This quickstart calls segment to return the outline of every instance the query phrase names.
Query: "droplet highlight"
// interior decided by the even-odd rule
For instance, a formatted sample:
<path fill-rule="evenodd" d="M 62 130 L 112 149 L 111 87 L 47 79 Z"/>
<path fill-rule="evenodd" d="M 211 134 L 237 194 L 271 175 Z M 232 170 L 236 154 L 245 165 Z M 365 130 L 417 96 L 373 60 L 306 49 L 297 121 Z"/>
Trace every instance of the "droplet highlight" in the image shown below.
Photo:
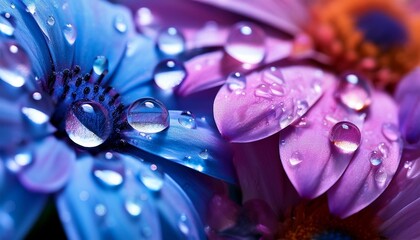
<path fill-rule="evenodd" d="M 158 35 L 156 42 L 157 46 L 160 51 L 161 52 L 166 55 L 177 55 L 185 51 L 185 39 L 181 32 L 177 29 L 173 27 L 169 27 L 169 28 L 162 30 Z"/>
<path fill-rule="evenodd" d="M 246 88 L 246 77 L 240 73 L 239 72 L 235 72 L 230 74 L 229 75 L 227 78 L 226 83 L 229 91 L 237 93 L 239 93 Z"/>
<path fill-rule="evenodd" d="M 363 78 L 358 75 L 354 74 L 346 74 L 342 76 L 336 92 L 336 96 L 339 101 L 345 106 L 350 109 L 356 111 L 360 111 L 364 110 L 370 106 L 371 102 L 371 95 L 369 86 Z"/>
<path fill-rule="evenodd" d="M 351 154 L 355 152 L 358 148 L 360 144 L 361 140 L 361 134 L 359 129 L 352 123 L 343 121 L 335 124 L 332 129 L 330 133 L 330 141 L 336 150 L 342 153 L 347 154 Z"/>
<path fill-rule="evenodd" d="M 164 104 L 157 100 L 152 98 L 143 98 L 136 101 L 128 108 L 127 115 L 127 120 L 130 125 L 131 126 L 138 131 L 144 133 L 157 133 L 162 131 L 169 127 L 169 113 Z"/>
<path fill-rule="evenodd" d="M 293 152 L 289 159 L 289 164 L 290 162 L 291 166 L 297 166 L 302 162 L 302 158 L 301 154 L 297 151 L 296 151 L 294 152 Z"/>
<path fill-rule="evenodd" d="M 92 169 L 92 174 L 97 183 L 106 188 L 114 188 L 118 187 L 122 185 L 125 179 L 125 169 L 124 162 L 119 158 L 115 156 L 111 153 L 107 153 L 101 157 L 96 157 L 93 164 Z"/>
<path fill-rule="evenodd" d="M 370 153 L 369 160 L 372 166 L 380 166 L 378 165 L 382 164 L 383 158 L 384 158 L 383 154 L 379 151 L 378 151 L 375 150 Z"/>
<path fill-rule="evenodd" d="M 121 16 L 116 16 L 114 19 L 114 27 L 119 33 L 123 33 L 127 32 L 128 28 L 125 18 Z"/>
<path fill-rule="evenodd" d="M 49 16 L 47 19 L 47 23 L 49 26 L 53 26 L 55 23 L 55 18 L 53 16 Z"/>
<path fill-rule="evenodd" d="M 73 45 L 74 44 L 76 40 L 77 34 L 76 30 L 72 24 L 66 24 L 63 29 L 63 34 L 65 38 L 69 45 Z"/>
<path fill-rule="evenodd" d="M 25 50 L 13 40 L 7 41 L 0 41 L 0 56 L 2 56 L 2 59 L 0 67 L 0 79 L 4 82 L 8 84 L 13 87 L 18 88 L 22 87 L 28 79 L 31 73 L 31 63 L 29 58 Z"/>
<path fill-rule="evenodd" d="M 106 74 L 108 70 L 109 63 L 107 58 L 104 56 L 97 56 L 94 61 L 93 65 L 93 69 L 94 71 L 97 75 Z"/>
<path fill-rule="evenodd" d="M 184 127 L 189 129 L 193 129 L 197 128 L 196 122 L 196 118 L 195 117 L 191 112 L 187 111 L 183 111 L 180 115 L 179 119 L 178 117 L 178 122 Z"/>
<path fill-rule="evenodd" d="M 4 13 L 0 14 L 0 33 L 4 35 L 4 36 L 11 37 L 14 35 L 15 27 L 15 20 L 13 16 L 9 13 L 5 12 L 7 13 Z"/>
<path fill-rule="evenodd" d="M 139 174 L 139 178 L 140 180 L 143 184 L 145 186 L 150 190 L 154 192 L 157 192 L 161 190 L 164 184 L 164 175 L 158 168 L 155 164 L 151 164 L 149 168 L 144 168 L 140 170 Z"/>
<path fill-rule="evenodd" d="M 164 90 L 171 90 L 181 84 L 184 79 L 185 79 L 187 75 L 187 71 L 182 63 L 176 60 L 172 59 L 166 59 L 157 64 L 154 70 L 154 81 L 158 87 Z"/>
<path fill-rule="evenodd" d="M 137 217 L 141 215 L 143 208 L 141 199 L 138 197 L 130 197 L 126 199 L 124 203 L 124 208 L 128 214 L 132 217 Z"/>

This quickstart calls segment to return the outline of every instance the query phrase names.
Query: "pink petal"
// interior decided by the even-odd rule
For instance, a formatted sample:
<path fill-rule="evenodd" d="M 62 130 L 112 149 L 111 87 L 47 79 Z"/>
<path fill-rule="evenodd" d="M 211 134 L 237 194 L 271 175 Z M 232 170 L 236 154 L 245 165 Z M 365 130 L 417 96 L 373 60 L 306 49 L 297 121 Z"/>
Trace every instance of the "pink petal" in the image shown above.
<path fill-rule="evenodd" d="M 358 151 L 340 180 L 331 189 L 328 193 L 329 206 L 332 213 L 344 218 L 361 210 L 375 200 L 388 186 L 396 171 L 401 158 L 401 147 L 399 139 L 396 137 L 398 133 L 393 131 L 393 137 L 390 137 L 389 126 L 398 126 L 397 113 L 398 110 L 396 105 L 390 97 L 384 93 L 374 92 L 372 95 L 372 104 L 362 131 L 362 142 L 359 147 Z M 373 166 L 370 161 L 372 151 L 380 151 L 379 147 L 382 143 L 385 147 L 387 151 L 382 151 L 384 156 L 382 159 L 382 163 L 377 166 Z"/>
<path fill-rule="evenodd" d="M 347 167 L 354 154 L 354 152 L 344 154 L 334 150 L 330 140 L 330 133 L 333 126 L 337 123 L 343 121 L 351 122 L 360 128 L 364 121 L 355 113 L 349 111 L 337 103 L 334 97 L 335 83 L 329 83 L 327 91 L 315 106 L 296 124 L 291 126 L 280 133 L 280 154 L 283 166 L 289 178 L 299 193 L 302 197 L 311 199 L 319 196 L 329 189 L 340 177 Z"/>
<path fill-rule="evenodd" d="M 48 193 L 56 191 L 63 187 L 71 175 L 75 162 L 76 157 L 74 151 L 69 148 L 66 144 L 52 137 L 48 137 L 35 148 L 35 152 L 33 158 L 33 163 L 21 172 L 18 175 L 20 182 L 27 188 L 32 191 Z"/>
<path fill-rule="evenodd" d="M 220 89 L 215 99 L 214 106 L 214 112 L 215 120 L 220 132 L 232 142 L 249 142 L 259 140 L 271 135 L 285 128 L 306 113 L 321 96 L 323 91 L 323 80 L 333 77 L 329 74 L 324 74 L 320 69 L 313 67 L 301 65 L 295 65 L 291 66 L 284 66 L 277 68 L 268 68 L 247 75 L 246 85 L 244 89 L 231 91 L 227 84 Z"/>
<path fill-rule="evenodd" d="M 277 215 L 281 216 L 287 208 L 294 204 L 299 197 L 287 177 L 281 165 L 280 158 L 278 151 L 278 143 L 279 135 L 275 135 L 257 142 L 237 144 L 234 144 L 234 162 L 243 195 L 243 202 L 254 199 L 261 199 L 265 201 Z"/>

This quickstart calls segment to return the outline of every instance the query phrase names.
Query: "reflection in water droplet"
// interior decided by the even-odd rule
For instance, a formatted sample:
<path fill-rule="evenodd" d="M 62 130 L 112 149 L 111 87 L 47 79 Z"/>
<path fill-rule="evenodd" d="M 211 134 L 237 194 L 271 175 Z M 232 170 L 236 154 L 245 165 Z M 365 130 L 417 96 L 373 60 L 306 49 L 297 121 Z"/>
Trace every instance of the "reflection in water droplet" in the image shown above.
<path fill-rule="evenodd" d="M 9 13 L 1 13 L 0 18 L 0 33 L 8 37 L 9 37 L 13 36 L 15 29 L 15 20 L 13 16 Z"/>
<path fill-rule="evenodd" d="M 135 217 L 141 216 L 140 215 L 142 211 L 142 203 L 140 198 L 138 197 L 130 197 L 126 199 L 124 204 L 124 208 L 130 216 Z"/>
<path fill-rule="evenodd" d="M 157 100 L 152 98 L 143 98 L 134 102 L 128 109 L 127 116 L 127 120 L 130 125 L 135 129 L 140 132 L 145 133 L 157 133 L 162 131 L 169 127 L 169 113 L 164 104 Z"/>
<path fill-rule="evenodd" d="M 296 104 L 297 108 L 297 112 L 295 113 L 299 116 L 302 116 L 308 111 L 309 107 L 309 105 L 307 101 L 305 100 L 298 100 Z"/>
<path fill-rule="evenodd" d="M 12 40 L 6 40 L 0 42 L 0 54 L 1 58 L 0 71 L 0 80 L 1 80 L 10 85 L 17 88 L 21 87 L 24 85 L 31 73 L 31 63 L 29 58 L 27 54 L 22 47 Z"/>
<path fill-rule="evenodd" d="M 301 154 L 297 151 L 296 151 L 294 152 L 293 152 L 289 159 L 289 163 L 293 166 L 297 166 L 298 165 L 302 162 L 302 158 Z"/>
<path fill-rule="evenodd" d="M 114 188 L 118 187 L 122 185 L 125 179 L 125 169 L 124 162 L 119 158 L 112 155 L 109 159 L 109 154 L 108 156 L 104 154 L 102 157 L 96 157 L 92 166 L 92 174 L 95 180 L 102 186 L 108 188 Z"/>
<path fill-rule="evenodd" d="M 393 141 L 397 141 L 400 137 L 400 133 L 398 128 L 395 124 L 391 123 L 384 123 L 382 126 L 382 132 L 383 134 L 388 140 Z"/>
<path fill-rule="evenodd" d="M 76 40 L 77 34 L 76 30 L 73 26 L 72 24 L 67 24 L 64 26 L 63 33 L 65 38 L 67 42 L 71 45 L 73 45 Z"/>
<path fill-rule="evenodd" d="M 187 236 L 188 235 L 190 230 L 189 228 L 188 219 L 186 215 L 182 214 L 179 219 L 178 222 L 178 227 L 181 232 L 185 235 Z"/>
<path fill-rule="evenodd" d="M 196 122 L 195 116 L 190 112 L 188 111 L 183 111 L 178 119 L 178 122 L 184 127 L 190 129 L 195 129 L 197 127 Z"/>
<path fill-rule="evenodd" d="M 53 26 L 55 24 L 55 20 L 53 16 L 49 16 L 47 19 L 47 23 L 49 26 Z"/>
<path fill-rule="evenodd" d="M 361 140 L 361 134 L 359 129 L 354 124 L 349 122 L 343 121 L 344 122 L 339 122 L 334 125 L 331 131 L 330 136 L 330 140 L 335 149 L 342 153 L 348 154 L 348 153 L 352 154 L 357 150 L 360 144 Z"/>
<path fill-rule="evenodd" d="M 337 89 L 336 95 L 339 101 L 345 106 L 350 109 L 357 111 L 361 111 L 365 109 L 370 106 L 371 102 L 371 95 L 369 87 L 367 83 L 364 79 L 359 76 L 355 74 L 347 74 L 343 76 Z"/>
<path fill-rule="evenodd" d="M 43 112 L 37 109 L 33 108 L 26 107 L 22 107 L 21 111 L 26 117 L 34 123 L 40 125 L 45 123 L 49 121 L 49 116 Z"/>
<path fill-rule="evenodd" d="M 245 89 L 246 85 L 246 77 L 240 73 L 238 72 L 233 72 L 235 73 L 231 73 L 227 78 L 226 83 L 229 91 L 235 91 L 235 93 L 240 93 L 241 91 L 241 90 Z"/>
<path fill-rule="evenodd" d="M 180 31 L 173 27 L 171 27 L 161 31 L 158 36 L 156 42 L 158 48 L 163 54 L 170 55 L 176 55 L 182 53 L 185 49 L 185 41 L 184 37 Z"/>
<path fill-rule="evenodd" d="M 157 64 L 154 70 L 154 81 L 158 87 L 164 90 L 170 90 L 178 86 L 185 79 L 187 75 L 187 71 L 182 63 L 176 60 L 170 59 L 166 59 Z"/>
<path fill-rule="evenodd" d="M 265 34 L 263 30 L 258 26 L 252 23 L 242 22 L 232 27 L 225 45 L 225 50 L 230 56 L 239 61 L 243 63 L 253 64 L 257 64 L 263 61 L 266 54 L 265 38 Z"/>
<path fill-rule="evenodd" d="M 375 150 L 370 153 L 369 160 L 372 165 L 373 166 L 377 166 L 381 164 L 382 164 L 383 158 L 384 157 L 382 153 L 378 151 Z"/>
<path fill-rule="evenodd" d="M 125 17 L 120 16 L 116 16 L 114 19 L 114 27 L 118 32 L 123 33 L 127 32 L 128 28 L 127 24 L 124 18 Z"/>
<path fill-rule="evenodd" d="M 75 143 L 83 147 L 94 147 L 98 146 L 103 143 L 107 140 L 111 133 L 112 127 L 112 123 L 109 117 L 108 112 L 103 106 L 95 102 L 86 100 L 80 100 L 82 101 L 75 102 L 69 109 L 66 115 L 65 125 L 65 129 L 70 139 Z"/>
<path fill-rule="evenodd" d="M 156 165 L 152 164 L 149 168 L 144 168 L 140 170 L 139 174 L 139 178 L 140 180 L 143 184 L 145 186 L 150 190 L 156 192 L 161 190 L 163 186 L 164 182 L 164 174 L 158 169 Z"/>
<path fill-rule="evenodd" d="M 109 66 L 108 59 L 104 56 L 97 56 L 94 61 L 93 65 L 93 69 L 94 71 L 97 75 L 106 74 L 106 73 L 108 70 L 108 64 Z"/>
<path fill-rule="evenodd" d="M 209 155 L 208 151 L 209 150 L 205 149 L 199 153 L 199 156 L 200 158 L 206 160 L 204 159 L 208 159 Z"/>

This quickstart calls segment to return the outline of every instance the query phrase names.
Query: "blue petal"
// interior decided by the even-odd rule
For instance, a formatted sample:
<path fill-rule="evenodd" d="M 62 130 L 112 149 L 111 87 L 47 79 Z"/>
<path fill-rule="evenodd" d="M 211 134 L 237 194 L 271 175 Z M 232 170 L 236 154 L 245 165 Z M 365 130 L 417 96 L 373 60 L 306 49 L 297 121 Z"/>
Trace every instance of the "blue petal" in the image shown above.
<path fill-rule="evenodd" d="M 4 149 L 11 145 L 18 143 L 22 139 L 23 135 L 22 129 L 23 125 L 20 111 L 17 107 L 15 103 L 14 105 L 12 102 L 2 98 L 0 98 L 0 133 L 1 131 L 0 140 L 0 149 Z"/>
<path fill-rule="evenodd" d="M 141 150 L 180 164 L 198 171 L 231 183 L 235 183 L 236 179 L 231 160 L 232 156 L 229 145 L 212 126 L 207 123 L 205 119 L 197 118 L 194 120 L 196 124 L 196 128 L 189 128 L 180 123 L 182 111 L 170 111 L 170 128 L 159 133 L 149 135 L 141 134 L 134 130 L 123 133 L 129 144 L 135 146 Z M 137 152 L 141 157 L 141 151 Z"/>
<path fill-rule="evenodd" d="M 14 175 L 5 169 L 2 158 L 0 160 L 0 239 L 22 239 L 37 219 L 47 200 L 47 195 L 33 193 L 28 191 L 22 187 Z"/>
<path fill-rule="evenodd" d="M 128 37 L 135 31 L 131 20 L 132 16 L 128 9 L 103 1 L 93 1 L 78 0 L 69 2 L 71 5 L 71 10 L 79 14 L 75 17 L 77 32 L 77 38 L 75 44 L 75 58 L 73 63 L 81 66 L 84 71 L 91 71 L 94 61 L 97 56 L 105 56 L 109 62 L 108 73 L 104 80 L 105 83 L 109 77 L 118 66 L 125 51 L 127 45 Z M 126 27 L 124 32 L 118 31 L 114 24 L 119 23 Z"/>
<path fill-rule="evenodd" d="M 92 169 L 94 161 L 98 161 L 89 156 L 85 156 L 77 161 L 74 173 L 69 183 L 63 191 L 57 195 L 56 201 L 60 217 L 63 223 L 67 236 L 71 239 L 102 239 L 106 238 L 121 239 L 139 239 L 143 234 L 150 235 L 150 239 L 160 239 L 160 226 L 158 214 L 153 197 L 146 187 L 139 183 L 137 175 L 140 163 L 130 158 L 120 157 L 124 162 L 125 170 L 125 178 L 123 184 L 117 188 L 109 188 L 99 183 L 92 173 Z M 126 204 L 129 199 L 133 199 L 138 202 L 140 208 L 137 209 L 138 215 L 130 215 L 126 208 Z"/>
<path fill-rule="evenodd" d="M 56 70 L 62 70 L 71 66 L 73 58 L 74 52 L 73 44 L 71 44 L 67 41 L 65 36 L 69 36 L 67 29 L 67 26 L 74 26 L 74 21 L 72 13 L 77 13 L 82 11 L 73 11 L 69 8 L 68 4 L 62 1 L 54 0 L 50 1 L 38 0 L 25 0 L 21 1 L 26 5 L 26 8 L 33 17 L 38 25 L 46 41 Z M 43 64 L 48 65 L 48 62 Z"/>

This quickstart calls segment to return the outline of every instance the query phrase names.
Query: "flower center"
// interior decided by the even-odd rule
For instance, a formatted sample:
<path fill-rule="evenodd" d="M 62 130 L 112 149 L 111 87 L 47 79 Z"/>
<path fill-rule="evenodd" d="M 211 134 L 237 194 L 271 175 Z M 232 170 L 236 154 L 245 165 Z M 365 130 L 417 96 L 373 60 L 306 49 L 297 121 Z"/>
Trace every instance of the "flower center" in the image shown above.
<path fill-rule="evenodd" d="M 118 139 L 118 133 L 123 121 L 121 114 L 125 108 L 121 103 L 119 95 L 112 87 L 102 87 L 101 82 L 106 71 L 98 75 L 94 69 L 89 73 L 82 74 L 79 67 L 77 66 L 71 70 L 67 69 L 61 72 L 53 73 L 45 83 L 43 87 L 51 96 L 56 105 L 55 111 L 51 119 L 52 124 L 57 127 L 59 136 L 66 137 L 79 147 L 90 148 L 106 145 L 106 143 L 113 143 Z"/>

